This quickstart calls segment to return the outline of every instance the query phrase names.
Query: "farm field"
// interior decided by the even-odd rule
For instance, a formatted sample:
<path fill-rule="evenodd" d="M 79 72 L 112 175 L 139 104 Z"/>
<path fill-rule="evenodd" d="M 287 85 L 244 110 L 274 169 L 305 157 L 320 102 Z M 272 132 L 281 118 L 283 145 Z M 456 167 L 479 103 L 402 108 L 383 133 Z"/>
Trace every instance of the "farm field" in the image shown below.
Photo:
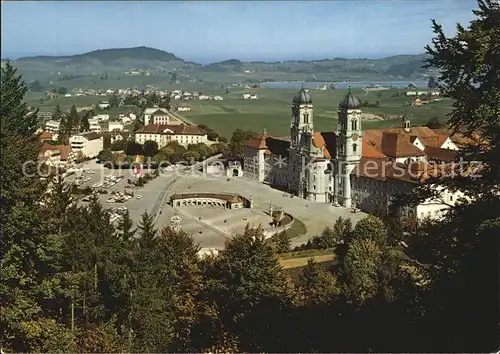
<path fill-rule="evenodd" d="M 297 93 L 296 89 L 259 88 L 255 89 L 230 88 L 227 95 L 220 88 L 215 90 L 215 84 L 204 83 L 201 85 L 193 83 L 193 87 L 188 90 L 223 96 L 224 100 L 220 101 L 173 101 L 172 104 L 186 103 L 191 106 L 191 111 L 180 114 L 197 124 L 204 124 L 215 130 L 221 135 L 229 138 L 237 128 L 258 131 L 265 129 L 268 133 L 279 136 L 288 136 L 291 119 L 291 105 L 293 97 Z M 410 106 L 411 98 L 402 96 L 404 89 L 398 89 L 366 92 L 361 89 L 352 88 L 352 92 L 362 101 L 367 101 L 371 103 L 380 102 L 380 107 L 363 107 L 361 111 L 382 116 L 384 120 L 372 120 L 363 122 L 363 129 L 370 129 L 400 126 L 400 118 L 405 112 L 411 116 L 412 125 L 416 126 L 425 124 L 433 115 L 439 117 L 442 121 L 446 121 L 446 115 L 450 110 L 452 101 L 445 99 L 421 106 Z M 315 129 L 322 131 L 331 131 L 337 128 L 337 106 L 348 90 L 339 89 L 331 91 L 310 90 L 314 106 L 314 119 Z M 88 107 L 108 98 L 103 96 L 60 97 L 50 100 L 40 93 L 29 92 L 25 97 L 28 104 L 38 107 L 43 111 L 53 111 L 58 103 L 66 112 L 73 104 L 79 107 Z M 246 92 L 257 93 L 258 100 L 243 100 L 242 95 Z M 125 113 L 133 108 L 123 107 L 109 112 L 112 114 Z M 396 92 L 401 95 L 397 97 L 393 97 Z M 206 90 L 209 86 L 213 90 Z"/>
<path fill-rule="evenodd" d="M 181 113 L 197 124 L 204 124 L 216 130 L 219 134 L 229 137 L 236 128 L 258 131 L 265 129 L 268 133 L 281 136 L 288 135 L 291 119 L 291 105 L 293 97 L 297 91 L 293 89 L 261 89 L 239 90 L 223 96 L 224 101 L 190 101 L 191 111 Z M 445 100 L 421 106 L 410 106 L 411 98 L 401 96 L 397 97 L 390 97 L 399 90 L 395 89 L 379 92 L 370 92 L 366 93 L 360 89 L 352 89 L 353 93 L 362 101 L 367 101 L 371 103 L 380 102 L 380 107 L 364 107 L 361 111 L 389 117 L 383 120 L 363 122 L 363 129 L 372 129 L 388 127 L 395 127 L 400 125 L 400 116 L 406 112 L 411 118 L 414 126 L 425 124 L 431 117 L 437 116 L 444 122 L 451 107 L 451 101 Z M 326 131 L 336 130 L 337 125 L 337 106 L 347 92 L 346 90 L 324 91 L 311 90 L 314 108 L 314 125 L 317 130 Z M 242 92 L 255 92 L 260 99 L 254 100 L 242 100 Z"/>

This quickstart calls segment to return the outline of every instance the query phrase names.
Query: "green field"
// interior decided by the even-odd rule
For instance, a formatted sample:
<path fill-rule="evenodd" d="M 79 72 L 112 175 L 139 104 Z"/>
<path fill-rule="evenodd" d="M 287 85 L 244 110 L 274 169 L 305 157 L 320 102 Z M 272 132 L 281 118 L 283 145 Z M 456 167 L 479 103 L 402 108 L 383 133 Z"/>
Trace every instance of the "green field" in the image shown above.
<path fill-rule="evenodd" d="M 242 100 L 242 90 L 224 96 L 224 101 L 190 101 L 191 111 L 182 113 L 188 118 L 198 124 L 204 124 L 214 129 L 222 135 L 230 137 L 233 131 L 238 128 L 259 131 L 266 129 L 268 133 L 276 135 L 288 135 L 291 119 L 291 102 L 297 90 L 291 89 L 270 89 L 261 88 L 250 90 L 259 96 L 259 100 Z M 400 116 L 406 112 L 411 116 L 412 124 L 417 125 L 425 124 L 430 117 L 437 116 L 444 122 L 451 106 L 451 101 L 445 100 L 422 106 L 409 106 L 411 99 L 406 97 L 391 97 L 397 90 L 382 91 L 380 98 L 378 92 L 370 92 L 366 95 L 361 89 L 352 89 L 353 93 L 363 101 L 373 102 L 380 101 L 380 107 L 368 107 L 361 109 L 365 112 L 395 116 L 381 121 L 366 121 L 362 124 L 365 129 L 400 126 Z M 316 129 L 322 131 L 330 131 L 337 128 L 337 110 L 339 102 L 346 95 L 346 90 L 324 91 L 311 90 L 314 107 L 314 124 Z"/>
<path fill-rule="evenodd" d="M 192 111 L 181 113 L 187 118 L 198 124 L 204 124 L 214 129 L 221 135 L 228 137 L 238 128 L 259 131 L 266 129 L 269 134 L 284 136 L 288 135 L 291 119 L 291 101 L 298 90 L 292 89 L 262 88 L 247 90 L 236 88 L 230 89 L 230 94 L 224 94 L 221 89 L 215 90 L 215 85 L 206 83 L 200 86 L 192 86 L 191 91 L 211 92 L 204 90 L 211 86 L 214 93 L 224 97 L 224 101 L 188 101 Z M 451 106 L 451 101 L 446 99 L 423 106 L 410 106 L 411 98 L 401 96 L 392 98 L 397 89 L 366 93 L 359 88 L 351 91 L 361 100 L 371 103 L 380 102 L 380 107 L 364 107 L 362 111 L 389 117 L 380 121 L 366 121 L 362 123 L 364 129 L 400 126 L 400 116 L 406 112 L 411 115 L 412 124 L 416 126 L 425 124 L 430 117 L 437 116 L 444 122 Z M 322 131 L 331 131 L 337 128 L 337 108 L 340 101 L 346 95 L 346 90 L 323 91 L 311 90 L 314 107 L 314 119 L 315 129 Z M 41 103 L 42 94 L 29 92 L 26 97 L 28 104 L 38 107 L 42 110 L 53 110 L 58 103 L 63 110 L 68 110 L 74 104 L 78 107 L 90 106 L 106 98 L 102 96 L 59 97 L 51 100 L 46 99 Z M 258 96 L 258 100 L 242 100 L 242 92 L 255 92 Z M 112 114 L 124 113 L 132 109 L 125 107 L 113 110 Z M 405 91 L 399 89 L 399 94 Z"/>

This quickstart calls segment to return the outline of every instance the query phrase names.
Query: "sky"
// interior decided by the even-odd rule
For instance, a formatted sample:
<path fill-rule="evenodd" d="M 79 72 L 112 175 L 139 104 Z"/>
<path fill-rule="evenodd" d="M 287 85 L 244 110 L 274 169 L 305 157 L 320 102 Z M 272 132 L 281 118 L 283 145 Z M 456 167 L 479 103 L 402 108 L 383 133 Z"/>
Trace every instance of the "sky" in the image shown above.
<path fill-rule="evenodd" d="M 36 55 L 72 55 L 100 49 L 146 46 L 168 51 L 184 59 L 203 63 L 227 59 L 254 60 L 306 60 L 338 57 L 357 58 L 378 58 L 398 54 L 423 54 L 425 45 L 430 43 L 432 36 L 431 17 L 442 24 L 447 34 L 452 35 L 455 31 L 456 23 L 467 25 L 473 18 L 472 10 L 478 6 L 476 0 L 354 0 L 320 1 L 180 1 L 80 1 L 6 1 L 1 4 L 1 56 L 13 58 Z"/>

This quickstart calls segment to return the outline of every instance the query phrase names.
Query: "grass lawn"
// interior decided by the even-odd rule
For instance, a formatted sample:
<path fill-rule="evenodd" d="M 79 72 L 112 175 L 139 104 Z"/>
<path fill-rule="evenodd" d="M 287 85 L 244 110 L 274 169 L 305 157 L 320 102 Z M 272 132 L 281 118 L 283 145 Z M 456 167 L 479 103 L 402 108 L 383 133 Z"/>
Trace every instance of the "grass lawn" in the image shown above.
<path fill-rule="evenodd" d="M 295 218 L 293 223 L 291 227 L 287 230 L 286 231 L 287 236 L 291 239 L 304 235 L 307 231 L 307 229 L 304 223 L 298 219 Z"/>

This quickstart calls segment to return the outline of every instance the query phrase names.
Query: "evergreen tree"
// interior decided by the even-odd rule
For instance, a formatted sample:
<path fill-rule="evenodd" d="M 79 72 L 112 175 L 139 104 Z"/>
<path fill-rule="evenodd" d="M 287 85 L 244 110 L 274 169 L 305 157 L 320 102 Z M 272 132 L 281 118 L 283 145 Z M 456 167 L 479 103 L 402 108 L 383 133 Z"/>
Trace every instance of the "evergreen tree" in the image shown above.
<path fill-rule="evenodd" d="M 120 231 L 120 238 L 126 242 L 131 242 L 133 239 L 136 232 L 136 231 L 133 227 L 134 225 L 129 213 L 128 209 L 127 209 L 124 215 L 120 219 L 118 223 L 117 229 Z"/>
<path fill-rule="evenodd" d="M 435 78 L 433 77 L 435 76 L 430 76 L 428 82 L 428 88 L 433 89 L 438 87 L 438 85 Z"/>
<path fill-rule="evenodd" d="M 59 243 L 57 238 L 48 232 L 41 209 L 43 187 L 35 168 L 38 155 L 39 143 L 34 133 L 36 129 L 36 115 L 29 115 L 23 100 L 26 89 L 22 80 L 9 62 L 2 69 L 0 94 L 1 146 L 2 192 L 0 197 L 1 241 L 2 256 L 1 265 L 2 284 L 0 290 L 2 313 L 1 340 L 4 351 L 27 352 L 36 349 L 31 346 L 30 340 L 43 321 L 44 304 L 53 299 L 54 292 L 57 287 L 56 273 L 58 268 Z"/>
<path fill-rule="evenodd" d="M 57 104 L 54 113 L 53 111 L 52 119 L 59 121 L 61 119 L 62 113 L 61 109 L 59 104 Z"/>
<path fill-rule="evenodd" d="M 79 131 L 82 132 L 86 132 L 90 131 L 89 115 L 91 118 L 93 115 L 93 111 L 89 111 L 83 116 L 81 120 L 80 125 Z"/>
<path fill-rule="evenodd" d="M 441 26 L 433 21 L 435 37 L 427 50 L 431 57 L 427 64 L 439 70 L 444 94 L 453 99 L 453 108 L 448 121 L 452 128 L 471 139 L 460 153 L 466 161 L 481 161 L 480 170 L 473 175 L 457 171 L 454 175 L 432 180 L 433 184 L 464 192 L 470 201 L 460 201 L 449 210 L 444 220 L 428 229 L 428 234 L 422 239 L 427 249 L 431 249 L 427 262 L 432 282 L 428 292 L 423 293 L 424 319 L 420 328 L 426 339 L 424 351 L 478 352 L 496 351 L 499 345 L 498 332 L 499 305 L 498 300 L 498 253 L 500 221 L 500 202 L 498 197 L 500 185 L 500 65 L 498 60 L 500 37 L 500 6 L 494 0 L 480 0 L 478 9 L 473 12 L 476 17 L 467 28 L 457 24 L 457 34 L 452 37 L 446 37 Z M 427 188 L 416 190 L 414 201 L 433 195 L 436 188 Z"/>

